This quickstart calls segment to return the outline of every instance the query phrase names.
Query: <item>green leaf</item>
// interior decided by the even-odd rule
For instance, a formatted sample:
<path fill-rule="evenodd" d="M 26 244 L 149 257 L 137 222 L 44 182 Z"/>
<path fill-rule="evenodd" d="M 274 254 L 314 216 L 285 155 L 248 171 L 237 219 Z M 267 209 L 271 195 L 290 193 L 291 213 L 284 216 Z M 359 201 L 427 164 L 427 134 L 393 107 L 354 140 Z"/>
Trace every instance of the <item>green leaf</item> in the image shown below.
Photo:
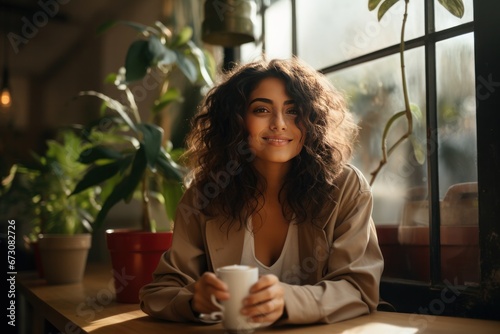
<path fill-rule="evenodd" d="M 439 3 L 453 15 L 459 18 L 462 18 L 465 10 L 463 1 L 461 0 L 438 0 Z"/>
<path fill-rule="evenodd" d="M 210 78 L 210 82 L 209 82 L 205 80 L 211 87 L 213 84 L 213 79 L 216 75 L 217 71 L 217 64 L 212 54 L 206 50 L 203 50 L 204 57 L 205 61 L 205 66 L 207 73 Z"/>
<path fill-rule="evenodd" d="M 96 186 L 115 175 L 120 169 L 120 162 L 116 161 L 108 164 L 96 166 L 91 168 L 87 172 L 83 177 L 77 184 L 71 195 L 77 194 L 86 189 Z"/>
<path fill-rule="evenodd" d="M 399 0 L 385 0 L 381 5 L 379 8 L 378 13 L 378 20 L 380 21 L 385 14 L 392 6 L 396 4 Z"/>
<path fill-rule="evenodd" d="M 90 164 L 95 162 L 95 161 L 103 159 L 116 160 L 121 158 L 121 154 L 114 150 L 104 146 L 98 145 L 99 146 L 94 146 L 83 151 L 80 154 L 77 161 L 84 164 Z"/>
<path fill-rule="evenodd" d="M 8 175 L 1 179 L 0 196 L 6 194 L 10 189 L 18 169 L 18 165 L 14 164 L 15 165 L 12 165 L 9 171 Z"/>
<path fill-rule="evenodd" d="M 147 165 L 146 150 L 145 146 L 141 144 L 141 147 L 137 151 L 134 157 L 132 167 L 129 174 L 126 179 L 126 182 L 124 186 L 124 191 L 126 196 L 124 198 L 127 203 L 132 199 L 134 192 L 137 188 L 140 183 L 143 179 Z"/>
<path fill-rule="evenodd" d="M 421 110 L 417 104 L 411 103 L 410 104 L 410 110 L 414 119 L 420 123 L 421 123 L 423 119 L 423 115 Z"/>
<path fill-rule="evenodd" d="M 129 48 L 126 55 L 125 66 L 126 71 L 125 73 L 126 81 L 129 82 L 135 81 L 143 78 L 146 74 L 148 69 L 151 65 L 153 59 L 153 55 L 150 50 L 149 45 L 149 41 L 145 40 L 137 40 L 132 43 Z"/>
<path fill-rule="evenodd" d="M 164 204 L 167 216 L 171 222 L 174 218 L 177 206 L 183 194 L 184 190 L 182 182 L 167 180 L 163 179 L 163 188 Z"/>
<path fill-rule="evenodd" d="M 145 149 L 145 155 L 147 162 L 150 168 L 155 168 L 156 163 L 161 151 L 163 136 L 163 129 L 158 126 L 151 124 L 139 124 L 138 126 L 139 130 L 143 133 L 143 146 Z"/>
<path fill-rule="evenodd" d="M 94 91 L 84 91 L 79 93 L 79 96 L 85 96 L 85 95 L 98 97 L 105 102 L 107 107 L 117 112 L 119 115 L 132 130 L 137 131 L 137 129 L 134 123 L 129 116 L 127 112 L 127 107 L 122 104 L 116 100 L 113 99 L 101 93 Z"/>
<path fill-rule="evenodd" d="M 169 88 L 160 98 L 156 100 L 152 109 L 152 112 L 156 114 L 160 112 L 168 105 L 173 102 L 182 102 L 183 98 L 180 90 L 176 88 Z"/>
<path fill-rule="evenodd" d="M 177 60 L 176 62 L 180 70 L 181 70 L 191 83 L 195 83 L 197 79 L 198 74 L 196 66 L 193 62 L 192 60 L 187 57 L 182 53 L 178 51 L 175 51 L 177 56 Z"/>
<path fill-rule="evenodd" d="M 112 116 L 108 115 L 89 121 L 83 130 L 82 135 L 85 139 L 90 140 L 92 129 L 94 129 L 94 128 L 98 131 L 102 132 L 109 129 L 111 124 L 119 124 L 124 122 L 122 118 L 117 116 Z M 104 103 L 106 108 L 108 108 L 107 107 L 106 103 Z"/>
<path fill-rule="evenodd" d="M 93 224 L 99 227 L 103 222 L 112 207 L 122 200 L 126 200 L 131 198 L 135 190 L 143 177 L 146 166 L 146 160 L 143 145 L 137 152 L 132 163 L 132 167 L 129 174 L 120 181 L 103 203 L 102 207 L 97 216 Z"/>
<path fill-rule="evenodd" d="M 176 35 L 171 45 L 171 47 L 175 48 L 176 47 L 182 46 L 191 40 L 193 34 L 193 30 L 191 27 L 187 26 L 183 28 L 182 29 L 177 36 Z"/>
<path fill-rule="evenodd" d="M 424 145 L 422 145 L 421 141 L 420 141 L 412 135 L 409 138 L 413 148 L 415 158 L 417 162 L 421 165 L 423 165 L 425 161 L 426 157 L 426 153 Z"/>
<path fill-rule="evenodd" d="M 184 171 L 183 167 L 174 162 L 171 158 L 169 154 L 162 150 L 163 154 L 159 155 L 157 162 L 157 166 L 158 170 L 165 178 L 173 181 L 182 182 L 184 175 Z"/>
<path fill-rule="evenodd" d="M 208 71 L 211 65 L 209 59 L 206 59 L 210 56 L 204 53 L 200 48 L 198 48 L 194 42 L 190 41 L 188 44 L 190 53 L 193 55 L 197 62 L 197 71 L 200 73 L 203 80 L 207 85 L 212 86 L 213 84 L 212 75 Z"/>
<path fill-rule="evenodd" d="M 177 56 L 174 51 L 173 51 L 168 48 L 163 44 L 161 42 L 156 36 L 151 36 L 149 39 L 149 50 L 152 56 L 152 63 L 157 63 L 167 65 L 175 63 Z"/>
<path fill-rule="evenodd" d="M 108 105 L 104 102 L 102 102 L 99 111 L 99 115 L 101 116 L 105 116 L 106 114 L 106 110 L 108 109 Z"/>
<path fill-rule="evenodd" d="M 178 148 L 167 150 L 172 160 L 178 163 L 183 158 L 183 154 L 187 151 L 184 149 L 186 148 L 180 147 Z M 170 145 L 172 145 L 170 141 L 169 140 Z"/>
<path fill-rule="evenodd" d="M 114 84 L 118 76 L 118 74 L 116 73 L 111 73 L 107 75 L 104 81 L 106 83 Z"/>
<path fill-rule="evenodd" d="M 370 11 L 374 10 L 379 4 L 382 1 L 380 0 L 369 0 L 368 3 L 368 7 Z"/>

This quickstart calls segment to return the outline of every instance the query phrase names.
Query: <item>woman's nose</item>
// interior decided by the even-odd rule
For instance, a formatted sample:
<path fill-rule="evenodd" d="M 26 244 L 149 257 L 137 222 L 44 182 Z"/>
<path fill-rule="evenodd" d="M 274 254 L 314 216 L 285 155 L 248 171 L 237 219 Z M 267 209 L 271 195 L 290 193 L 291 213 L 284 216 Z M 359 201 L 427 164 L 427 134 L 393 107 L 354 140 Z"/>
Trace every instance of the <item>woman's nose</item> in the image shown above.
<path fill-rule="evenodd" d="M 286 123 L 282 113 L 280 112 L 278 113 L 274 113 L 276 114 L 272 117 L 270 126 L 272 130 L 285 130 L 286 128 Z"/>

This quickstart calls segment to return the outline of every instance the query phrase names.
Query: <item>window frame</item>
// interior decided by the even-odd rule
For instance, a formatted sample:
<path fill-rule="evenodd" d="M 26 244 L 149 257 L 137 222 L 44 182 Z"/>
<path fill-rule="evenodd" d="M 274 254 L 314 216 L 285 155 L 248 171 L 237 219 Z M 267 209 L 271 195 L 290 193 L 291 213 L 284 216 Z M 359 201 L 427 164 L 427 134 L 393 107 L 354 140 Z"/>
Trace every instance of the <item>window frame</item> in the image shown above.
<path fill-rule="evenodd" d="M 430 237 L 430 282 L 418 282 L 401 279 L 383 278 L 381 285 L 381 297 L 395 306 L 399 312 L 420 313 L 492 319 L 499 319 L 500 315 L 495 313 L 495 307 L 500 301 L 500 260 L 498 256 L 500 251 L 500 133 L 494 127 L 495 123 L 500 125 L 500 113 L 497 109 L 500 104 L 500 51 L 492 46 L 496 36 L 500 36 L 500 21 L 494 15 L 500 12 L 500 2 L 483 1 L 473 0 L 474 17 L 472 22 L 467 22 L 445 30 L 435 31 L 434 22 L 435 0 L 425 0 L 425 27 L 423 36 L 405 42 L 405 49 L 410 50 L 422 46 L 425 50 L 426 110 L 427 144 L 428 148 L 437 145 L 437 133 L 436 43 L 445 40 L 469 33 L 474 33 L 474 49 L 476 104 L 478 196 L 479 208 L 478 212 L 480 263 L 480 283 L 478 287 L 453 286 L 453 282 L 441 281 L 440 215 L 439 196 L 438 149 L 428 149 L 428 173 Z M 320 69 L 322 73 L 327 74 L 370 61 L 399 53 L 399 43 L 377 51 Z M 292 53 L 300 57 L 297 51 L 297 34 L 296 1 L 290 0 L 292 8 Z"/>

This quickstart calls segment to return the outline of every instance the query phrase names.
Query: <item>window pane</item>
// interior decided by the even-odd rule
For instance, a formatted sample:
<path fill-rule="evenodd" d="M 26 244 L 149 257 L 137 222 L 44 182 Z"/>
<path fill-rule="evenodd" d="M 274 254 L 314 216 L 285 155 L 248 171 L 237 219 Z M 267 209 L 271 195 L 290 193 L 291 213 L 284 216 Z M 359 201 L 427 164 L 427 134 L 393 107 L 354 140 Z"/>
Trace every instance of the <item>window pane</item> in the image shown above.
<path fill-rule="evenodd" d="M 334 85 L 345 92 L 348 96 L 351 110 L 356 116 L 361 128 L 358 147 L 353 162 L 370 181 L 371 172 L 376 169 L 382 156 L 381 142 L 385 124 L 393 114 L 404 109 L 404 101 L 402 89 L 399 55 L 394 55 L 327 75 Z M 399 224 L 401 220 L 401 208 L 408 188 L 422 185 L 426 183 L 425 166 L 417 162 L 414 157 L 414 151 L 409 141 L 405 141 L 403 145 L 399 146 L 390 157 L 388 163 L 382 168 L 373 185 L 373 190 L 375 198 L 374 219 L 377 224 Z M 409 87 L 410 101 L 420 107 L 425 117 L 425 97 L 424 72 L 420 69 L 424 68 L 424 59 L 423 48 L 407 51 L 405 57 L 407 64 L 406 68 Z M 388 145 L 393 144 L 407 130 L 406 119 L 402 116 L 393 126 L 388 137 Z M 425 147 L 425 120 L 414 120 L 414 132 L 415 140 L 421 147 Z"/>
<path fill-rule="evenodd" d="M 441 5 L 440 5 L 438 1 L 435 1 L 435 23 L 436 31 L 442 30 L 456 26 L 462 24 L 473 21 L 473 0 L 463 0 L 465 10 L 463 18 L 458 18 L 453 15 L 449 12 Z"/>
<path fill-rule="evenodd" d="M 292 55 L 292 9 L 290 0 L 279 0 L 268 8 L 265 13 L 265 49 L 266 57 L 270 59 L 275 58 L 290 58 Z"/>
<path fill-rule="evenodd" d="M 297 0 L 297 54 L 314 67 L 319 69 L 399 43 L 401 26 L 404 9 L 404 2 L 400 1 L 387 12 L 379 23 L 376 11 L 370 12 L 368 8 L 368 0 L 344 1 L 340 6 L 339 1 L 323 0 Z M 424 6 L 422 1 L 410 1 L 405 39 L 411 39 L 424 35 Z"/>
<path fill-rule="evenodd" d="M 425 102 L 424 49 L 418 48 L 405 52 L 407 80 L 410 101 L 422 111 L 422 118 L 414 118 L 413 145 L 409 139 L 395 149 L 373 184 L 374 207 L 373 215 L 386 265 L 384 275 L 398 278 L 423 279 L 419 273 L 422 267 L 416 268 L 413 264 L 428 261 L 428 244 L 407 246 L 400 242 L 398 236 L 400 227 L 409 224 L 415 224 L 414 220 L 423 219 L 422 225 L 428 217 L 414 206 L 412 200 L 421 200 L 427 192 L 427 172 L 426 161 L 421 159 L 425 154 L 425 113 L 426 107 Z M 381 145 L 382 135 L 386 123 L 392 115 L 404 109 L 404 101 L 402 89 L 399 54 L 384 58 L 327 75 L 334 85 L 346 92 L 349 98 L 350 109 L 356 115 L 361 129 L 358 147 L 353 162 L 370 181 L 372 171 L 376 169 L 382 156 Z M 388 145 L 391 145 L 398 140 L 408 127 L 403 116 L 395 122 L 388 137 Z M 416 249 L 418 252 L 409 252 Z M 417 152 L 413 147 L 418 147 Z"/>
<path fill-rule="evenodd" d="M 442 275 L 444 279 L 460 284 L 479 283 L 478 213 L 476 117 L 475 110 L 475 85 L 473 33 L 436 43 L 438 106 L 438 126 L 439 170 L 441 206 L 441 231 Z"/>

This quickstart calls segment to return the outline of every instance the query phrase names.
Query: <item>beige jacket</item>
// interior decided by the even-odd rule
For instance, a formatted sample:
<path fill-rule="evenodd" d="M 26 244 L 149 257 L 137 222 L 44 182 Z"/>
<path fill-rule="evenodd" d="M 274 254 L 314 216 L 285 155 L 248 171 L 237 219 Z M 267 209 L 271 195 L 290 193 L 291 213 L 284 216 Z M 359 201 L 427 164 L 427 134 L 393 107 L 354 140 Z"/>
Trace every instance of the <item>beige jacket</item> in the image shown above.
<path fill-rule="evenodd" d="M 348 164 L 339 179 L 335 197 L 337 201 L 328 207 L 328 219 L 318 224 L 307 222 L 298 225 L 300 266 L 290 268 L 288 274 L 293 284 L 283 284 L 285 291 L 285 305 L 288 318 L 277 322 L 283 324 L 331 323 L 366 314 L 375 309 L 379 301 L 379 283 L 383 268 L 383 258 L 379 248 L 374 224 L 371 217 L 372 207 L 372 195 L 369 185 L 359 171 Z M 206 271 L 211 271 L 222 266 L 240 263 L 245 230 L 233 228 L 227 232 L 227 223 L 220 227 L 220 222 L 215 219 L 208 219 L 199 211 L 209 198 L 205 196 L 196 196 L 195 191 L 188 189 L 180 202 L 176 216 L 172 248 L 164 254 L 154 274 L 154 281 L 140 290 L 141 310 L 152 316 L 178 322 L 200 321 L 190 307 L 193 291 L 193 284 Z"/>

